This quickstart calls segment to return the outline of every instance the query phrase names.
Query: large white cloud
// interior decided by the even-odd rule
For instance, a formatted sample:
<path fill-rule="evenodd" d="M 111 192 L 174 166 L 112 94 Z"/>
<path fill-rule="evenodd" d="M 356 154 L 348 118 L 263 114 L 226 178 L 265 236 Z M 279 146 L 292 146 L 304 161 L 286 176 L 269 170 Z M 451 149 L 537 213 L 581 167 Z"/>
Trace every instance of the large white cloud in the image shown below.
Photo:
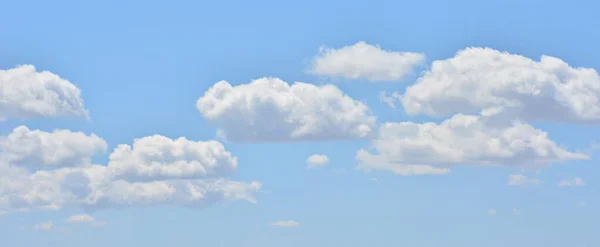
<path fill-rule="evenodd" d="M 333 85 L 316 86 L 311 84 L 297 82 L 291 85 L 277 78 L 261 78 L 246 84 L 234 86 L 225 81 L 220 81 L 207 90 L 203 96 L 198 99 L 196 106 L 204 118 L 220 127 L 220 134 L 230 141 L 248 142 L 277 141 L 335 140 L 367 138 L 375 127 L 376 118 L 371 115 L 366 105 L 349 97 Z"/>
<path fill-rule="evenodd" d="M 215 141 L 197 142 L 188 140 L 182 137 L 174 140 L 163 136 L 155 135 L 134 140 L 133 147 L 125 144 L 120 145 L 114 150 L 110 156 L 108 166 L 113 175 L 119 178 L 127 178 L 127 180 L 149 180 L 188 178 L 213 177 L 231 174 L 237 167 L 237 158 L 231 155 L 220 142 Z"/>
<path fill-rule="evenodd" d="M 567 160 L 586 159 L 587 155 L 567 151 L 548 138 L 546 133 L 527 124 L 518 122 L 499 122 L 485 117 L 459 114 L 439 124 L 430 122 L 421 124 L 412 122 L 384 123 L 380 128 L 377 137 L 372 140 L 372 146 L 371 150 L 360 149 L 357 154 L 360 169 L 367 170 L 388 170 L 402 175 L 441 174 L 449 172 L 448 168 L 464 165 L 479 166 L 490 166 L 494 165 L 518 168 L 539 168 L 553 163 Z"/>
<path fill-rule="evenodd" d="M 431 68 L 412 86 L 408 87 L 400 100 L 407 114 L 425 114 L 431 116 L 448 116 L 457 113 L 472 114 L 482 112 L 486 115 L 497 114 L 507 119 L 516 118 L 527 120 L 546 120 L 579 123 L 600 123 L 600 75 L 592 68 L 575 68 L 558 58 L 543 55 L 539 62 L 523 56 L 498 51 L 488 48 L 468 48 L 458 52 L 454 57 L 433 62 Z"/>
<path fill-rule="evenodd" d="M 261 184 L 257 182 L 248 183 L 229 180 L 225 177 L 237 168 L 237 158 L 233 156 L 217 141 L 195 142 L 181 138 L 173 140 L 166 137 L 156 135 L 135 140 L 132 148 L 123 144 L 114 150 L 107 165 L 87 165 L 59 168 L 52 170 L 38 170 L 33 172 L 20 166 L 13 165 L 5 160 L 0 161 L 0 210 L 46 209 L 56 209 L 71 207 L 95 209 L 146 206 L 165 204 L 195 207 L 201 207 L 225 200 L 243 200 L 255 203 L 254 194 L 261 189 Z M 59 150 L 66 147 L 58 145 L 54 149 Z M 34 152 L 28 154 L 34 157 L 40 156 Z M 28 156 L 23 157 L 27 160 L 33 159 Z M 55 135 L 48 138 L 60 138 Z"/>
<path fill-rule="evenodd" d="M 88 111 L 84 108 L 84 104 L 81 95 L 80 90 L 70 82 L 48 71 L 37 72 L 35 67 L 31 65 L 23 65 L 12 69 L 4 70 L 0 70 L 0 120 L 4 120 L 12 118 L 24 118 L 53 117 L 70 116 L 88 118 L 89 116 Z"/>
<path fill-rule="evenodd" d="M 333 48 L 321 47 L 318 55 L 314 57 L 308 73 L 334 78 L 357 79 L 363 79 L 369 81 L 390 81 L 399 80 L 412 71 L 415 66 L 421 64 L 425 59 L 425 55 L 421 53 L 390 51 L 384 50 L 377 45 L 370 45 L 362 41 L 350 46 L 345 46 L 337 49 Z"/>
<path fill-rule="evenodd" d="M 91 158 L 95 155 L 105 153 L 108 145 L 103 139 L 93 134 L 87 135 L 81 132 L 73 132 L 69 130 L 56 130 L 52 132 L 47 132 L 39 130 L 31 130 L 25 126 L 18 126 L 8 136 L 0 137 L 0 159 L 4 162 L 12 165 L 33 168 L 46 168 L 70 166 L 81 166 L 90 164 Z"/>

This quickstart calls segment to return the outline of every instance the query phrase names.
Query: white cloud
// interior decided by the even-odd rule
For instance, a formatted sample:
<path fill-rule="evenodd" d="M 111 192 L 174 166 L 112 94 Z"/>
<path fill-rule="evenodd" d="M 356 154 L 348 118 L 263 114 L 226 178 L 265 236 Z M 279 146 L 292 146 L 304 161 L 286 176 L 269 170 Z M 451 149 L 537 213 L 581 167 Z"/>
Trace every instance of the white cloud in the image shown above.
<path fill-rule="evenodd" d="M 298 222 L 291 220 L 287 220 L 285 221 L 279 221 L 271 222 L 270 224 L 275 227 L 286 228 L 291 228 L 298 227 L 300 224 Z"/>
<path fill-rule="evenodd" d="M 238 162 L 236 157 L 231 155 L 220 142 L 215 141 L 197 142 L 188 140 L 182 137 L 174 140 L 163 136 L 156 135 L 134 140 L 133 147 L 125 144 L 119 145 L 110 155 L 108 167 L 115 177 L 120 178 L 126 177 L 129 180 L 145 180 L 150 179 L 154 180 L 167 179 L 190 178 L 213 177 L 232 174 L 236 169 Z"/>
<path fill-rule="evenodd" d="M 496 165 L 517 168 L 539 168 L 553 163 L 567 160 L 586 159 L 587 155 L 566 151 L 548 138 L 547 133 L 520 122 L 497 122 L 484 117 L 458 114 L 439 124 L 430 122 L 426 123 L 401 122 L 397 123 L 389 122 L 381 125 L 378 133 L 371 143 L 371 149 L 376 155 L 364 149 L 357 151 L 358 168 L 364 170 L 385 170 L 404 175 L 444 174 L 450 172 L 449 167 L 465 165 L 482 166 Z"/>
<path fill-rule="evenodd" d="M 312 74 L 334 78 L 355 79 L 363 79 L 369 81 L 393 81 L 402 79 L 404 76 L 412 72 L 414 67 L 425 61 L 425 55 L 421 53 L 390 51 L 384 50 L 378 45 L 371 45 L 361 41 L 353 45 L 339 48 L 328 48 L 324 46 L 321 47 L 318 55 L 313 58 L 312 64 L 308 72 Z"/>
<path fill-rule="evenodd" d="M 91 209 L 133 207 L 159 205 L 176 205 L 192 207 L 202 207 L 226 200 L 242 200 L 255 203 L 254 194 L 262 188 L 259 182 L 246 183 L 229 180 L 224 176 L 235 170 L 237 158 L 232 156 L 217 142 L 194 142 L 181 138 L 174 140 L 157 135 L 135 140 L 132 149 L 115 148 L 107 166 L 103 165 L 88 165 L 72 167 L 64 167 L 52 170 L 43 170 L 31 171 L 0 160 L 0 209 L 13 210 L 44 209 L 60 209 L 66 207 L 84 208 Z M 137 173 L 121 173 L 123 167 L 129 169 L 130 164 Z M 61 143 L 55 150 L 63 150 L 68 143 Z M 28 155 L 36 157 L 37 153 L 33 152 Z M 26 154 L 23 159 L 31 160 Z M 49 143 L 59 143 L 54 140 Z M 204 169 L 202 173 L 197 172 Z"/>
<path fill-rule="evenodd" d="M 507 185 L 512 186 L 520 186 L 537 185 L 541 184 L 541 181 L 537 179 L 527 177 L 527 176 L 520 174 L 511 174 L 510 176 L 509 174 Z"/>
<path fill-rule="evenodd" d="M 29 118 L 69 116 L 89 118 L 89 112 L 85 109 L 81 95 L 80 90 L 70 82 L 48 71 L 37 72 L 35 67 L 31 65 L 24 65 L 6 70 L 0 70 L 0 112 L 0 120 L 4 120 L 12 118 Z"/>
<path fill-rule="evenodd" d="M 333 85 L 316 86 L 311 84 L 297 82 L 291 85 L 277 78 L 261 78 L 246 84 L 234 86 L 225 81 L 218 82 L 205 92 L 203 96 L 198 99 L 196 106 L 205 119 L 217 125 L 220 129 L 219 134 L 230 141 L 249 142 L 328 140 L 341 140 L 367 138 L 375 127 L 376 119 L 371 115 L 366 105 L 349 97 Z"/>
<path fill-rule="evenodd" d="M 319 154 L 315 154 L 310 156 L 307 158 L 307 166 L 310 167 L 315 167 L 322 166 L 326 165 L 329 161 L 329 158 L 325 155 Z"/>
<path fill-rule="evenodd" d="M 78 215 L 73 215 L 66 220 L 66 222 L 71 223 L 89 223 L 97 221 L 92 216 L 85 214 L 76 214 Z"/>
<path fill-rule="evenodd" d="M 563 180 L 559 182 L 558 186 L 561 187 L 579 186 L 585 186 L 585 181 L 579 177 L 568 180 Z"/>
<path fill-rule="evenodd" d="M 488 212 L 488 214 L 493 216 L 497 214 L 497 211 L 494 209 L 489 209 Z"/>
<path fill-rule="evenodd" d="M 33 229 L 37 231 L 49 231 L 53 229 L 54 227 L 54 225 L 52 221 L 47 221 L 49 222 L 44 222 L 34 225 Z"/>
<path fill-rule="evenodd" d="M 90 224 L 95 227 L 103 227 L 107 225 L 108 223 L 104 221 L 98 221 L 93 217 L 89 215 L 85 214 L 75 214 L 77 215 L 73 215 L 65 220 L 67 223 L 76 224 L 85 223 Z"/>
<path fill-rule="evenodd" d="M 495 115 L 507 119 L 518 118 L 524 120 L 546 120 L 579 123 L 600 123 L 600 75 L 592 68 L 572 68 L 565 62 L 555 57 L 543 56 L 538 62 L 523 56 L 498 51 L 488 48 L 468 48 L 457 52 L 455 57 L 433 62 L 431 68 L 412 86 L 407 88 L 401 100 L 406 112 L 410 114 L 424 114 L 437 117 L 453 115 L 457 113 L 472 114 L 480 112 L 490 115 Z"/>
<path fill-rule="evenodd" d="M 387 92 L 382 92 L 379 94 L 379 98 L 381 102 L 383 102 L 389 106 L 390 108 L 395 109 L 396 107 L 396 102 L 401 96 L 398 92 L 394 92 L 389 95 L 388 94 Z"/>
<path fill-rule="evenodd" d="M 3 161 L 12 165 L 33 168 L 61 167 L 70 166 L 81 166 L 90 164 L 92 156 L 106 152 L 107 144 L 103 139 L 93 134 L 87 135 L 81 132 L 72 132 L 68 130 L 56 130 L 53 132 L 46 132 L 39 130 L 31 130 L 25 126 L 18 126 L 8 136 L 0 137 L 0 157 Z"/>

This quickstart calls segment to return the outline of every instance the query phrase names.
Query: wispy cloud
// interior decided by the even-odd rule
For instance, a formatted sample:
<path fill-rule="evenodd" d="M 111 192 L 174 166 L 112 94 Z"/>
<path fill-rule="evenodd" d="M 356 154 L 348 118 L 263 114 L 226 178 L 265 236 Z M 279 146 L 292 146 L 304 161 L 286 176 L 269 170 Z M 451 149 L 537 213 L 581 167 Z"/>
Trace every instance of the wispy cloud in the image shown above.
<path fill-rule="evenodd" d="M 576 178 L 565 180 L 560 181 L 558 185 L 559 187 L 563 187 L 580 186 L 585 186 L 585 184 L 586 184 L 584 180 L 578 177 Z"/>
<path fill-rule="evenodd" d="M 287 220 L 283 221 L 274 221 L 269 224 L 275 227 L 285 228 L 289 228 L 298 227 L 300 224 L 298 222 L 291 220 Z"/>

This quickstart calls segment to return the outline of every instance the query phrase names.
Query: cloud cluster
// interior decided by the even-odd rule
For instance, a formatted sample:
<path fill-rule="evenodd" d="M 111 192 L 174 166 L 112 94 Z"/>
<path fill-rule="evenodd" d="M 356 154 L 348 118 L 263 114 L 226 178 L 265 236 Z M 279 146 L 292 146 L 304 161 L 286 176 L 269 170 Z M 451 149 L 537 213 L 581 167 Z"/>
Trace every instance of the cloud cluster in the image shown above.
<path fill-rule="evenodd" d="M 333 78 L 355 79 L 360 79 L 370 81 L 391 81 L 400 80 L 413 70 L 414 67 L 425 61 L 425 55 L 421 53 L 390 51 L 384 50 L 377 45 L 371 45 L 364 42 L 358 42 L 353 45 L 341 47 L 336 49 L 323 46 L 319 49 L 319 54 L 313 58 L 311 66 L 308 72 L 312 74 Z"/>
<path fill-rule="evenodd" d="M 0 208 L 11 209 L 28 209 L 33 208 L 58 209 L 67 206 L 87 208 L 124 207 L 163 204 L 183 205 L 193 207 L 206 206 L 222 200 L 243 200 L 254 202 L 254 193 L 260 189 L 261 184 L 257 182 L 247 183 L 232 181 L 225 178 L 237 168 L 237 158 L 233 156 L 218 141 L 196 142 L 181 138 L 173 140 L 167 137 L 156 135 L 135 140 L 133 146 L 123 144 L 114 149 L 111 154 L 107 165 L 89 164 L 93 152 L 84 152 L 96 143 L 105 145 L 104 141 L 80 133 L 74 134 L 67 130 L 54 131 L 71 137 L 69 142 L 61 142 L 62 135 L 54 135 L 39 130 L 31 131 L 45 137 L 49 143 L 57 144 L 56 150 L 62 150 L 72 142 L 80 144 L 78 150 L 74 147 L 70 149 L 73 154 L 62 159 L 70 166 L 51 169 L 31 171 L 20 166 L 20 162 L 10 162 L 15 159 L 2 159 L 0 166 Z M 21 157 L 17 161 L 25 160 L 31 162 L 36 162 L 37 166 L 44 167 L 57 164 L 57 159 L 44 159 L 39 150 L 45 149 L 43 142 L 32 142 L 21 150 L 16 145 L 9 150 L 4 150 L 1 157 Z M 19 127 L 12 132 L 17 132 L 24 127 Z"/>
<path fill-rule="evenodd" d="M 22 65 L 15 68 L 6 70 L 0 70 L 0 121 L 12 118 L 65 117 L 65 116 L 72 117 L 88 118 L 89 114 L 84 105 L 79 88 L 67 80 L 61 78 L 57 75 L 47 71 L 37 72 L 35 67 L 31 65 Z"/>
<path fill-rule="evenodd" d="M 587 155 L 567 150 L 550 139 L 548 133 L 530 126 L 527 121 L 556 121 L 574 123 L 597 123 L 600 118 L 600 77 L 595 70 L 586 68 L 574 68 L 558 58 L 543 55 L 539 62 L 522 56 L 498 51 L 488 48 L 469 48 L 458 51 L 454 57 L 433 62 L 430 69 L 423 74 L 414 85 L 408 87 L 404 92 L 382 93 L 379 98 L 394 109 L 398 101 L 409 115 L 423 115 L 436 118 L 450 117 L 440 123 L 391 122 L 382 124 L 369 149 L 362 149 L 357 152 L 358 166 L 364 170 L 387 170 L 402 175 L 441 174 L 448 173 L 450 167 L 460 165 L 490 166 L 495 165 L 517 168 L 536 169 L 561 161 L 587 159 Z M 525 182 L 517 179 L 514 183 Z"/>
<path fill-rule="evenodd" d="M 341 90 L 332 85 L 317 86 L 312 84 L 297 82 L 291 85 L 277 78 L 261 78 L 246 84 L 234 86 L 225 81 L 218 82 L 206 91 L 204 95 L 197 100 L 196 106 L 204 118 L 219 127 L 221 136 L 229 141 L 244 142 L 313 141 L 359 139 L 368 137 L 376 127 L 376 119 L 370 113 L 366 105 L 345 95 Z"/>
<path fill-rule="evenodd" d="M 118 145 L 110 154 L 108 164 L 94 164 L 91 158 L 107 153 L 108 143 L 96 135 L 62 129 L 52 131 L 32 130 L 25 126 L 18 126 L 5 136 L 0 136 L 0 210 L 59 209 L 66 207 L 74 207 L 88 209 L 130 207 L 164 204 L 201 207 L 225 200 L 243 200 L 255 203 L 254 194 L 262 188 L 259 182 L 238 182 L 226 178 L 237 170 L 238 160 L 219 141 L 192 141 L 182 137 L 174 139 L 158 135 L 148 136 L 134 140 L 133 145 L 125 144 Z M 4 120 L 14 118 L 18 119 L 67 116 L 90 117 L 84 108 L 79 88 L 49 71 L 37 72 L 33 66 L 26 65 L 8 70 L 0 70 L 0 119 Z M 79 215 L 71 217 L 68 222 L 94 221 L 90 215 Z M 51 222 L 38 225 L 36 229 L 45 231 L 54 227 Z"/>

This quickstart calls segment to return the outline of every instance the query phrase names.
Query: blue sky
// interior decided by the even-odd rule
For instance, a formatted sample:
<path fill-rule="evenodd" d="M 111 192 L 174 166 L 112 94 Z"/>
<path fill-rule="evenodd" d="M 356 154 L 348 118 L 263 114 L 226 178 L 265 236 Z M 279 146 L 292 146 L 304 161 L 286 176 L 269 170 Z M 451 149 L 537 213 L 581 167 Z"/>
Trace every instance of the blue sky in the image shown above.
<path fill-rule="evenodd" d="M 0 150 L 0 242 L 2 246 L 262 246 L 510 246 L 600 246 L 597 183 L 600 173 L 595 161 L 600 115 L 600 50 L 594 48 L 600 41 L 600 34 L 595 31 L 599 4 L 593 1 L 382 1 L 231 1 L 209 2 L 177 1 L 22 1 L 3 2 L 0 18 Z M 309 168 L 310 155 L 326 155 L 312 160 L 319 164 Z"/>

